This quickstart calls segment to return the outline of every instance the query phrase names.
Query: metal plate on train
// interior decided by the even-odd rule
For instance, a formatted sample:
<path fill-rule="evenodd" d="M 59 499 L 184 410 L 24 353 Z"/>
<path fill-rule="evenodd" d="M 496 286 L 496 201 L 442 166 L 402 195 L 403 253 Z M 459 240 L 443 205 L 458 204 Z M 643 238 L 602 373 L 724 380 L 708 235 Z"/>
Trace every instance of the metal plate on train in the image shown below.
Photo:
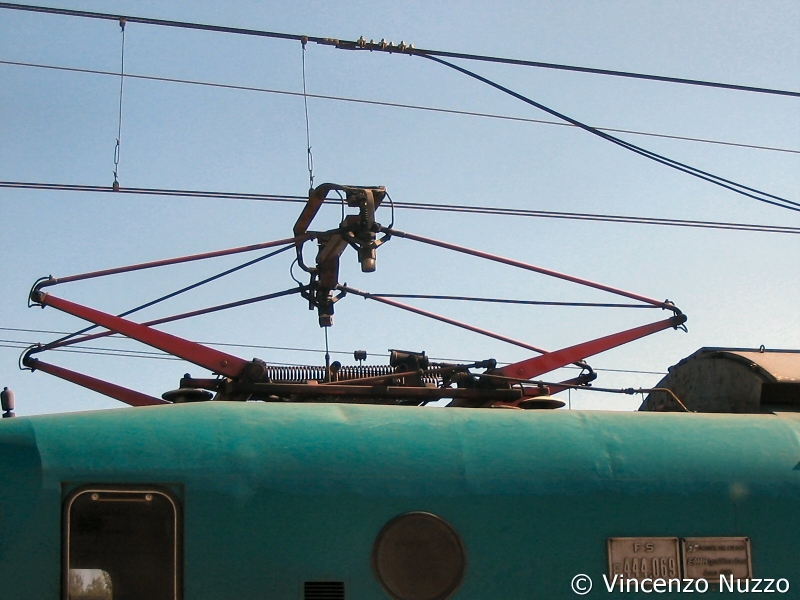
<path fill-rule="evenodd" d="M 749 537 L 694 537 L 683 539 L 683 572 L 685 578 L 698 579 L 702 578 L 707 580 L 711 583 L 719 584 L 720 574 L 728 578 L 732 575 L 734 580 L 743 579 L 748 579 L 752 578 L 750 543 Z"/>
<path fill-rule="evenodd" d="M 633 579 L 680 578 L 680 559 L 679 540 L 675 537 L 617 537 L 608 539 L 609 576 L 619 575 L 627 579 Z"/>

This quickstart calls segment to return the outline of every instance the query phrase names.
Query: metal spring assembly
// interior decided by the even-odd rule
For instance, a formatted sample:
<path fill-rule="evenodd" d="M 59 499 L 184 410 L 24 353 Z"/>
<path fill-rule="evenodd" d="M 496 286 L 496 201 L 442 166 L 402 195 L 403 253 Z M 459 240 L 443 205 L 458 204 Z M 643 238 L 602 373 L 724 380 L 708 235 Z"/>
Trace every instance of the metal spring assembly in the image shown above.
<path fill-rule="evenodd" d="M 305 383 L 309 381 L 315 381 L 322 382 L 326 381 L 326 368 L 322 366 L 311 366 L 307 365 L 297 366 L 273 366 L 267 365 L 266 378 L 275 383 Z M 331 366 L 331 380 L 340 382 L 357 379 L 390 375 L 397 371 L 389 365 L 349 366 L 343 366 L 335 361 Z M 440 385 L 440 378 L 434 375 L 422 375 L 422 382 L 426 384 Z"/>

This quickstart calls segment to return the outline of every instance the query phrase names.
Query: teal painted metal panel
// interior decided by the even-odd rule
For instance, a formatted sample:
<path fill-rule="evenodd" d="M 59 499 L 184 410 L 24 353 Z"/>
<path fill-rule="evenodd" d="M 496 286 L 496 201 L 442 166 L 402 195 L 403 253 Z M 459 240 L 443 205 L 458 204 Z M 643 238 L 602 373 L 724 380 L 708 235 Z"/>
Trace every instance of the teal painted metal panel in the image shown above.
<path fill-rule="evenodd" d="M 186 599 L 249 597 L 299 599 L 303 580 L 344 580 L 349 600 L 385 598 L 370 569 L 369 554 L 376 535 L 390 518 L 411 510 L 428 510 L 446 519 L 461 535 L 467 554 L 467 573 L 456 599 L 573 597 L 568 586 L 573 575 L 587 572 L 596 582 L 590 597 L 628 597 L 604 591 L 601 577 L 607 570 L 606 539 L 619 536 L 750 536 L 755 577 L 787 577 L 793 587 L 785 597 L 800 597 L 800 469 L 800 418 L 790 415 L 714 415 L 556 411 L 540 412 L 311 404 L 205 403 L 4 420 L 0 426 L 0 582 L 15 581 L 14 598 L 58 597 L 62 486 L 86 483 L 141 483 L 180 486 L 184 513 Z"/>

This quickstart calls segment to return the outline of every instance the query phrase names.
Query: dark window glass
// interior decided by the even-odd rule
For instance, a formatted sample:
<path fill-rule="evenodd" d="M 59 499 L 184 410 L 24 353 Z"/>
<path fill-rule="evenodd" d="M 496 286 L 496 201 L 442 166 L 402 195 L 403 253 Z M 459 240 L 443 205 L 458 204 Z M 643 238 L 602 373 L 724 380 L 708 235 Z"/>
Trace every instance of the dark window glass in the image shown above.
<path fill-rule="evenodd" d="M 180 582 L 179 507 L 173 497 L 165 491 L 108 489 L 81 489 L 68 497 L 65 503 L 65 597 L 69 600 L 143 600 L 178 600 Z"/>

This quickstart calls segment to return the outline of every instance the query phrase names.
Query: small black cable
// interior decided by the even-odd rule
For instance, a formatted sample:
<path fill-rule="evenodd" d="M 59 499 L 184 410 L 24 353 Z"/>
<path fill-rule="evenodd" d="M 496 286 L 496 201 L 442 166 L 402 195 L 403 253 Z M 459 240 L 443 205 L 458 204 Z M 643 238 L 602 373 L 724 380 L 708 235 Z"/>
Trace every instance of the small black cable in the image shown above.
<path fill-rule="evenodd" d="M 373 292 L 369 295 L 378 297 L 391 298 L 422 299 L 429 300 L 443 300 L 477 302 L 528 305 L 574 307 L 630 308 L 661 309 L 661 307 L 644 304 L 616 303 L 560 302 L 562 301 L 540 301 L 497 298 L 475 297 L 444 295 L 414 294 L 384 293 Z"/>
<path fill-rule="evenodd" d="M 395 205 L 393 200 L 388 192 L 385 193 L 390 203 L 391 213 L 391 222 L 388 229 L 392 229 L 394 227 L 395 219 Z"/>
<path fill-rule="evenodd" d="M 344 223 L 346 217 L 346 213 L 345 196 L 342 191 L 337 189 L 335 192 L 338 196 L 340 201 L 341 213 L 341 223 Z"/>
<path fill-rule="evenodd" d="M 746 186 L 658 154 L 606 133 L 600 131 L 593 127 L 565 115 L 489 79 L 462 67 L 427 54 L 420 54 L 420 56 L 448 67 L 488 85 L 524 102 L 585 130 L 597 136 L 650 159 L 660 163 L 761 202 L 787 209 L 800 212 L 800 203 Z M 767 197 L 778 200 L 778 202 L 768 200 Z"/>
<path fill-rule="evenodd" d="M 298 264 L 298 260 L 296 257 L 291 264 L 289 270 L 290 277 L 292 278 L 294 282 L 298 284 L 300 286 L 304 286 L 304 284 L 298 280 L 295 276 L 293 272 L 293 269 L 296 264 Z"/>

